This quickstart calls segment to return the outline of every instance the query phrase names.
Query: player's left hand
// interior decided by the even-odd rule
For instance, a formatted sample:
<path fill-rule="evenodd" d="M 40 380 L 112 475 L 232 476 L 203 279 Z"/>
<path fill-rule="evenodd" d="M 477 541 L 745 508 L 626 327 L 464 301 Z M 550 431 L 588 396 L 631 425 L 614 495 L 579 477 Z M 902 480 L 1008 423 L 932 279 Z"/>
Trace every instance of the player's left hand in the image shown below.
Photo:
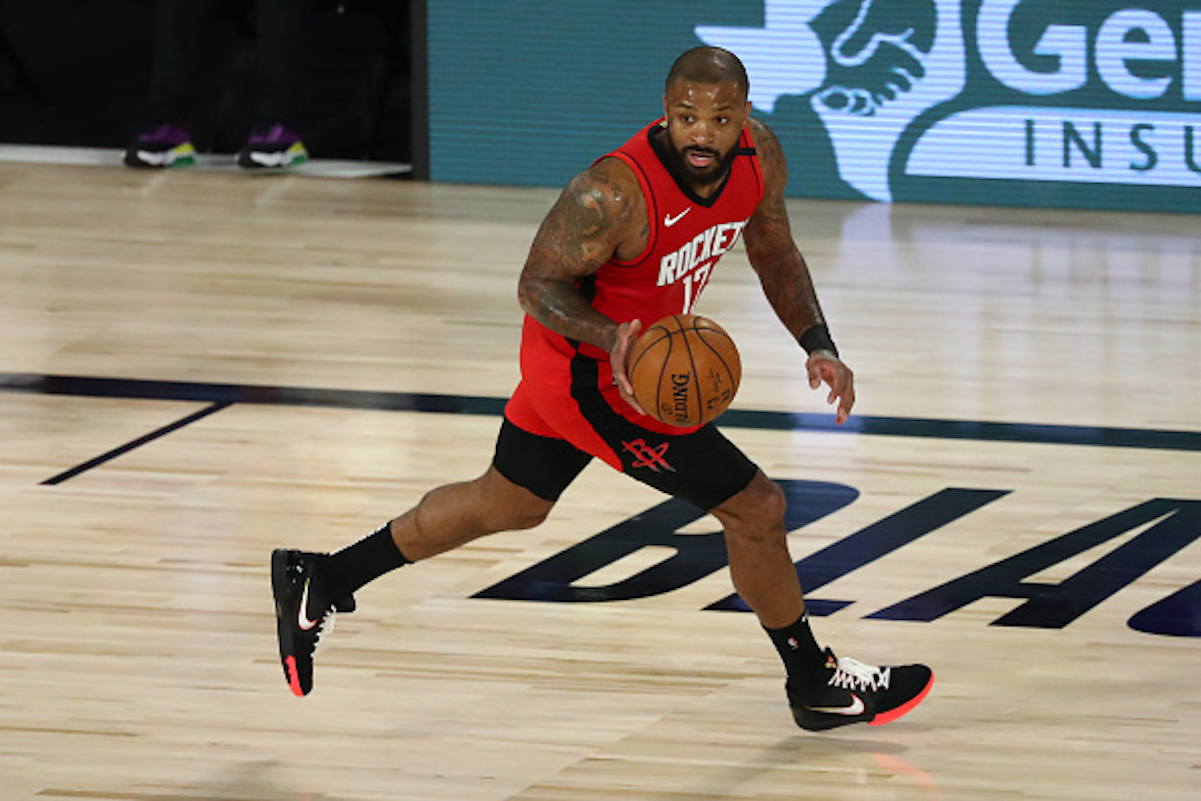
<path fill-rule="evenodd" d="M 836 424 L 840 425 L 848 419 L 855 400 L 853 371 L 831 352 L 823 350 L 816 350 L 808 357 L 807 366 L 810 388 L 817 390 L 823 382 L 831 388 L 826 403 L 838 402 Z"/>

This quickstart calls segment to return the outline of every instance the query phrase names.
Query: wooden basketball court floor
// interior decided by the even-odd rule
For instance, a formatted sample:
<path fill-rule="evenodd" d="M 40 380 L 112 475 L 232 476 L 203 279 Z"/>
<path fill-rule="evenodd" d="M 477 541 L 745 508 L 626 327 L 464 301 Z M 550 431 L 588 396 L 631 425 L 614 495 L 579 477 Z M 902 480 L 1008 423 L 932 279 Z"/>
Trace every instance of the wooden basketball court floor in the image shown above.
<path fill-rule="evenodd" d="M 368 585 L 318 655 L 315 692 L 303 700 L 288 693 L 277 658 L 266 560 L 276 545 L 331 550 L 365 534 L 440 483 L 472 477 L 487 465 L 503 401 L 514 385 L 520 316 L 514 283 L 528 244 L 555 191 L 194 171 L 153 174 L 107 167 L 0 162 L 0 797 L 64 799 L 1103 799 L 1194 799 L 1201 790 L 1201 249 L 1195 217 L 791 201 L 794 226 L 860 395 L 845 431 L 804 380 L 802 355 L 769 313 L 741 251 L 727 256 L 699 310 L 725 324 L 743 349 L 744 385 L 723 427 L 793 498 L 791 547 L 809 591 L 818 638 L 841 653 L 871 663 L 929 662 L 938 680 L 924 705 L 892 725 L 806 734 L 790 721 L 776 656 L 751 615 L 736 610 L 714 522 L 594 463 L 539 530 L 498 535 Z"/>

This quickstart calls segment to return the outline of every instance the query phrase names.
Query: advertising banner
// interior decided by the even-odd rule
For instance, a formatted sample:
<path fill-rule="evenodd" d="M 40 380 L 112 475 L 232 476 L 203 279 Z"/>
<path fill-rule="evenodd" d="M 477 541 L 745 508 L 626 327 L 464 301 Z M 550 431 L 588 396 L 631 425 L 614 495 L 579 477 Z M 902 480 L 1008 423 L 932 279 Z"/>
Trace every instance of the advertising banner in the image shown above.
<path fill-rule="evenodd" d="M 694 45 L 717 45 L 735 52 L 747 67 L 754 113 L 777 133 L 789 158 L 791 196 L 1186 212 L 1201 212 L 1201 0 L 810 0 L 490 3 L 452 0 L 429 4 L 431 178 L 435 180 L 558 186 L 662 112 L 663 79 L 675 56 Z"/>

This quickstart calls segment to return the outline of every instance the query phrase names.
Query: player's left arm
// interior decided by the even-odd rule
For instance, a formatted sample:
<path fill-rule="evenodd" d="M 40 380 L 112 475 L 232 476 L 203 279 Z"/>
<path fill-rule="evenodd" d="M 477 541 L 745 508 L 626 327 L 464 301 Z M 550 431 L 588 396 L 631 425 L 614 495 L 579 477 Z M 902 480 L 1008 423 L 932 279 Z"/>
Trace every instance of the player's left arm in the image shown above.
<path fill-rule="evenodd" d="M 787 181 L 787 164 L 778 140 L 765 125 L 753 118 L 748 121 L 764 176 L 766 194 L 743 232 L 749 259 L 758 276 L 765 294 L 780 320 L 809 354 L 807 368 L 810 385 L 816 390 L 824 381 L 831 389 L 827 401 L 837 404 L 837 424 L 845 422 L 855 401 L 853 373 L 840 358 L 830 336 L 805 259 L 793 239 L 784 199 L 784 191 Z"/>

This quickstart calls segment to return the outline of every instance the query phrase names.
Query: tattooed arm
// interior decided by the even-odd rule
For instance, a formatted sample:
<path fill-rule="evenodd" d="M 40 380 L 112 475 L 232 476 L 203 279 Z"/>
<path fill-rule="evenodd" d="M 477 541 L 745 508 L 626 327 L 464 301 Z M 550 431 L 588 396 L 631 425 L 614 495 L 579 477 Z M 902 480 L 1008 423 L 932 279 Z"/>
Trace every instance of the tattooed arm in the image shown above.
<path fill-rule="evenodd" d="M 565 189 L 548 214 L 535 238 L 520 278 L 518 287 L 519 299 L 524 310 L 548 328 L 569 338 L 590 343 L 610 352 L 615 344 L 617 323 L 594 310 L 577 287 L 579 280 L 595 273 L 613 256 L 642 251 L 647 234 L 645 202 L 635 176 L 623 162 L 610 158 L 602 160 L 575 178 Z"/>
<path fill-rule="evenodd" d="M 825 322 L 805 260 L 793 239 L 784 199 L 784 190 L 787 180 L 787 166 L 779 143 L 765 126 L 752 120 L 752 130 L 766 185 L 765 196 L 746 227 L 744 234 L 749 258 L 758 275 L 764 291 L 777 314 L 794 338 L 799 339 L 806 329 Z"/>
<path fill-rule="evenodd" d="M 645 200 L 635 176 L 623 161 L 607 157 L 576 177 L 565 189 L 538 230 L 519 280 L 518 293 L 522 308 L 546 327 L 568 338 L 596 345 L 609 353 L 619 385 L 632 403 L 632 391 L 625 373 L 626 356 L 642 326 L 638 321 L 619 323 L 593 309 L 578 287 L 579 280 L 597 272 L 610 258 L 633 258 L 644 249 L 649 232 Z"/>
<path fill-rule="evenodd" d="M 759 278 L 765 294 L 779 318 L 799 343 L 807 331 L 826 324 L 807 265 L 792 236 L 783 193 L 787 182 L 787 165 L 778 141 L 767 127 L 753 118 L 749 122 L 765 179 L 765 196 L 743 232 L 749 259 Z M 855 399 L 852 372 L 831 348 L 815 348 L 809 356 L 807 367 L 810 384 L 815 390 L 824 381 L 830 388 L 828 402 L 838 401 L 837 420 L 839 425 L 847 419 Z"/>

